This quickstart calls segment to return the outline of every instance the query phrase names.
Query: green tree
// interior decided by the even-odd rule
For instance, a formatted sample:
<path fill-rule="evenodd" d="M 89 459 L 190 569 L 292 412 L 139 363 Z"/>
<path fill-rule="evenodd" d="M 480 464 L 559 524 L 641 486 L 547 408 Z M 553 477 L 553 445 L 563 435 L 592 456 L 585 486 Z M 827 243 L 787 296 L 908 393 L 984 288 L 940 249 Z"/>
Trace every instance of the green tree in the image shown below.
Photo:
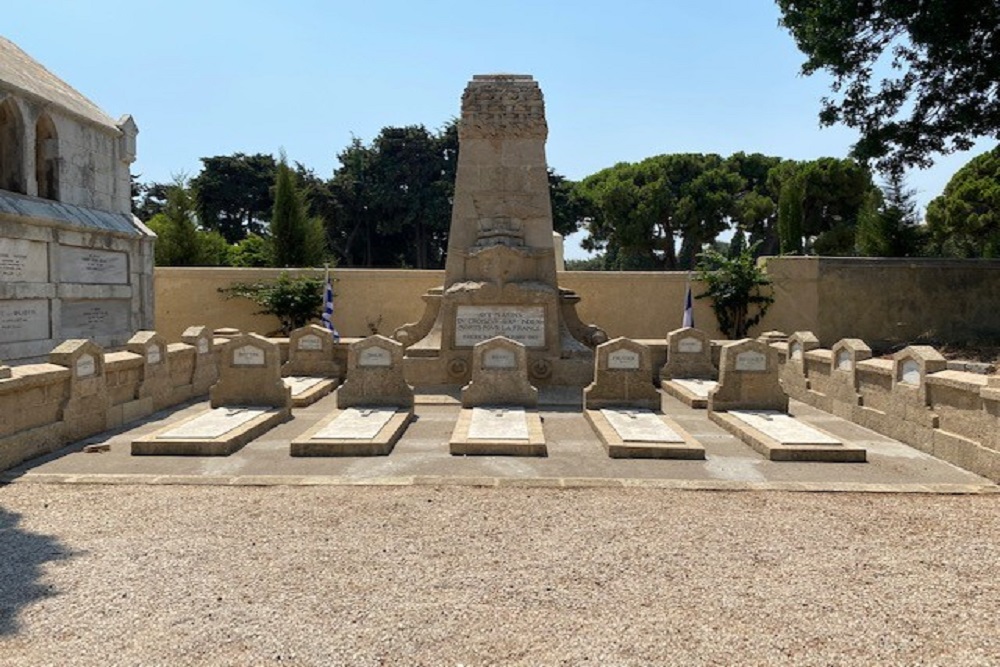
<path fill-rule="evenodd" d="M 273 251 L 269 238 L 254 234 L 249 234 L 243 240 L 229 247 L 229 261 L 232 266 L 261 268 L 274 266 Z"/>
<path fill-rule="evenodd" d="M 975 157 L 955 173 L 946 186 L 942 194 L 930 202 L 926 214 L 931 243 L 938 254 L 965 257 L 1000 257 L 1000 146 L 991 151 Z"/>
<path fill-rule="evenodd" d="M 909 166 L 929 167 L 934 154 L 970 149 L 976 136 L 1000 137 L 1000 4 L 993 0 L 922 0 L 776 0 L 783 16 L 780 23 L 788 29 L 807 58 L 801 69 L 807 76 L 823 69 L 832 76 L 834 98 L 823 98 L 820 119 L 824 125 L 842 123 L 861 132 L 853 154 L 863 161 L 875 160 L 881 171 L 901 173 Z"/>
<path fill-rule="evenodd" d="M 731 218 L 732 223 L 748 235 L 750 244 L 757 244 L 757 253 L 772 255 L 779 253 L 779 243 L 777 229 L 777 216 L 780 179 L 771 179 L 770 174 L 783 162 L 780 157 L 767 156 L 757 153 L 749 154 L 738 152 L 726 159 L 726 166 L 742 178 L 742 185 L 735 197 L 735 205 Z"/>
<path fill-rule="evenodd" d="M 219 231 L 231 245 L 241 240 L 249 233 L 262 234 L 266 229 L 273 207 L 272 187 L 275 183 L 277 166 L 273 156 L 264 154 L 246 155 L 240 152 L 229 156 L 202 157 L 203 170 L 190 182 L 196 196 L 198 216 L 204 229 Z"/>
<path fill-rule="evenodd" d="M 710 298 L 720 331 L 730 339 L 741 339 L 747 336 L 750 329 L 761 321 L 773 300 L 770 287 L 771 281 L 755 258 L 756 247 L 749 245 L 733 256 L 727 256 L 714 249 L 708 249 L 699 255 L 698 279 L 706 285 L 706 290 L 695 298 Z"/>
<path fill-rule="evenodd" d="M 157 235 L 154 253 L 155 264 L 159 266 L 212 266 L 226 263 L 226 254 L 220 247 L 219 239 L 215 235 L 198 230 L 192 197 L 183 177 L 178 177 L 174 183 L 166 188 L 166 198 L 162 212 L 156 214 L 146 223 Z"/>
<path fill-rule="evenodd" d="M 304 326 L 311 320 L 318 319 L 322 314 L 324 282 L 322 278 L 310 276 L 292 276 L 283 271 L 275 282 L 235 283 L 226 288 L 219 288 L 219 292 L 227 298 L 246 298 L 261 306 L 260 314 L 272 315 L 278 318 L 280 325 L 279 332 L 286 337 L 292 330 Z"/>
<path fill-rule="evenodd" d="M 885 257 L 912 257 L 920 254 L 922 239 L 919 226 L 919 218 L 915 201 L 915 191 L 906 187 L 904 178 L 899 173 L 891 173 L 883 185 L 881 192 L 872 192 L 861 210 L 856 235 L 856 245 L 859 253 L 864 256 Z"/>
<path fill-rule="evenodd" d="M 308 217 L 306 205 L 303 194 L 295 184 L 295 177 L 283 155 L 278 164 L 275 187 L 274 204 L 270 225 L 272 256 L 273 263 L 280 267 L 315 266 L 322 264 L 325 254 L 325 234 L 320 220 Z"/>

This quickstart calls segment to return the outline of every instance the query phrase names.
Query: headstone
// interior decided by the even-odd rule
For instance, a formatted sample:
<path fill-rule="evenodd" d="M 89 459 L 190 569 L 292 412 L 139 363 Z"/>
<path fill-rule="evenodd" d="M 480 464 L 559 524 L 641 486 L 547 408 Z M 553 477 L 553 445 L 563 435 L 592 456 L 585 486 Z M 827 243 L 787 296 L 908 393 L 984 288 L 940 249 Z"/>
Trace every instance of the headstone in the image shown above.
<path fill-rule="evenodd" d="M 587 409 L 597 409 L 610 406 L 651 409 L 660 407 L 661 397 L 651 380 L 652 372 L 651 355 L 648 347 L 627 338 L 617 338 L 597 346 L 593 383 L 584 390 L 584 404 Z"/>
<path fill-rule="evenodd" d="M 527 375 L 536 383 L 584 386 L 592 377 L 593 352 L 590 348 L 608 339 L 604 331 L 581 322 L 574 309 L 580 297 L 558 286 L 545 148 L 547 130 L 541 89 L 529 75 L 476 75 L 463 95 L 455 190 L 444 283 L 424 296 L 428 309 L 421 321 L 398 328 L 393 336 L 407 347 L 407 377 L 418 384 L 467 383 L 474 373 L 473 350 L 476 345 L 499 335 L 522 344 L 528 351 Z"/>
<path fill-rule="evenodd" d="M 339 378 L 341 374 L 340 364 L 334 359 L 334 340 L 331 332 L 315 324 L 310 324 L 292 331 L 289 338 L 288 360 L 283 366 L 282 373 L 287 376 L 310 376 L 330 378 Z"/>
<path fill-rule="evenodd" d="M 195 354 L 194 369 L 192 375 L 192 388 L 191 392 L 193 396 L 201 396 L 207 393 L 211 386 L 218 380 L 218 366 L 214 346 L 214 341 L 212 333 L 206 326 L 193 326 L 187 328 L 181 336 L 181 340 L 194 348 Z"/>
<path fill-rule="evenodd" d="M 472 381 L 462 389 L 462 407 L 489 406 L 513 406 L 536 407 L 538 394 L 537 389 L 528 381 L 527 352 L 524 344 L 504 337 L 498 336 L 479 343 L 473 349 Z"/>
<path fill-rule="evenodd" d="M 49 354 L 49 363 L 65 367 L 71 370 L 68 396 L 64 404 L 62 417 L 67 441 L 81 439 L 101 432 L 108 428 L 108 413 L 110 402 L 105 373 L 103 348 L 88 340 L 75 339 L 64 341 Z"/>
<path fill-rule="evenodd" d="M 126 344 L 126 350 L 143 358 L 143 362 L 139 388 L 136 395 L 136 399 L 151 398 L 153 411 L 159 410 L 173 404 L 172 396 L 173 386 L 167 354 L 167 345 L 163 337 L 153 331 L 139 331 Z"/>
<path fill-rule="evenodd" d="M 807 351 L 819 348 L 820 344 L 818 339 L 812 332 L 806 331 L 796 331 L 788 340 L 788 354 L 787 358 L 789 362 L 796 362 L 799 366 L 803 365 L 805 354 Z"/>
<path fill-rule="evenodd" d="M 281 380 L 280 352 L 277 346 L 266 338 L 253 333 L 237 335 L 222 348 L 219 369 L 220 379 L 210 390 L 212 408 L 225 407 L 265 406 L 291 410 L 291 391 Z"/>
<path fill-rule="evenodd" d="M 929 397 L 927 392 L 926 379 L 928 375 L 946 370 L 947 362 L 943 356 L 931 346 L 916 345 L 907 347 L 893 355 L 893 400 L 899 400 L 906 404 L 923 408 L 929 405 Z M 899 410 L 901 414 L 906 410 Z"/>
<path fill-rule="evenodd" d="M 406 383 L 403 372 L 403 347 L 400 343 L 380 335 L 373 335 L 351 345 L 348 351 L 348 366 L 345 380 L 337 394 L 337 405 L 342 410 L 349 407 L 366 406 L 381 406 L 412 407 L 414 402 L 413 388 Z"/>
<path fill-rule="evenodd" d="M 709 338 L 703 331 L 693 328 L 688 327 L 674 330 L 667 334 L 667 361 L 660 370 L 660 380 L 668 380 L 678 378 L 689 378 L 713 380 L 717 377 L 717 371 L 712 361 L 711 347 Z"/>
<path fill-rule="evenodd" d="M 719 411 L 737 409 L 767 409 L 787 412 L 788 398 L 779 384 L 779 369 L 777 351 L 769 345 L 755 340 L 745 339 L 721 349 L 719 383 L 709 396 L 709 411 Z"/>

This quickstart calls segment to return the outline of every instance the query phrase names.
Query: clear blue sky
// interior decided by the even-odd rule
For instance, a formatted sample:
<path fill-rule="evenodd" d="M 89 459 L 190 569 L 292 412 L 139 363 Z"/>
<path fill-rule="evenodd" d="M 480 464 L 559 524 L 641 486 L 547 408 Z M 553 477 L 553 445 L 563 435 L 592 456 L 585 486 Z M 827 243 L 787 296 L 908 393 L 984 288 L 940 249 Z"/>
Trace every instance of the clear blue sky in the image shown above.
<path fill-rule="evenodd" d="M 336 154 L 355 136 L 369 142 L 383 126 L 421 124 L 434 129 L 459 113 L 461 92 L 473 74 L 503 72 L 533 74 L 545 94 L 549 129 L 548 164 L 574 180 L 621 161 L 636 161 L 660 153 L 715 152 L 725 156 L 740 150 L 797 159 L 846 155 L 855 133 L 845 128 L 818 128 L 819 99 L 829 91 L 826 77 L 798 75 L 803 57 L 778 22 L 779 13 L 773 0 L 621 0 L 617 2 L 516 0 L 499 2 L 286 0 L 282 2 L 211 0 L 189 1 L 36 0 L 4 11 L 3 34 L 114 117 L 130 112 L 140 128 L 138 158 L 132 169 L 144 180 L 166 181 L 175 173 L 197 174 L 202 156 L 278 151 L 328 177 L 337 166 Z M 932 169 L 909 175 L 921 206 L 940 193 L 955 169 L 995 144 L 982 140 L 971 153 L 942 157 Z"/>

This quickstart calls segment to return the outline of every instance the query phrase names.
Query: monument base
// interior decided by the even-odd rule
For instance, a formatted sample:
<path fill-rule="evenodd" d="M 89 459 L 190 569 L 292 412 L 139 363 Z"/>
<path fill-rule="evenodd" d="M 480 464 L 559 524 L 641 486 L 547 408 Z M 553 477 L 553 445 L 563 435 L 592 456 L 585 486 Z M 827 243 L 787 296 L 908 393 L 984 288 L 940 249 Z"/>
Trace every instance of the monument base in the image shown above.
<path fill-rule="evenodd" d="M 339 381 L 335 379 L 301 376 L 288 376 L 281 379 L 291 390 L 292 407 L 299 408 L 309 406 L 330 393 L 339 385 Z"/>
<path fill-rule="evenodd" d="M 540 415 L 535 410 L 499 406 L 489 407 L 462 408 L 449 444 L 451 455 L 523 456 L 546 457 L 547 453 Z"/>
<path fill-rule="evenodd" d="M 710 419 L 772 461 L 827 462 L 866 462 L 866 449 L 847 445 L 832 436 L 816 428 L 798 421 L 786 413 L 770 410 L 735 410 L 727 412 L 709 411 Z"/>
<path fill-rule="evenodd" d="M 207 410 L 189 419 L 133 441 L 131 447 L 131 455 L 200 456 L 226 456 L 235 452 L 251 441 L 267 432 L 277 425 L 291 419 L 291 408 L 235 407 L 220 407 Z"/>
<path fill-rule="evenodd" d="M 348 408 L 344 410 L 337 410 L 290 443 L 290 455 L 296 457 L 333 457 L 384 456 L 390 454 L 415 414 L 412 408 L 379 407 L 375 408 Z"/>
<path fill-rule="evenodd" d="M 705 448 L 675 423 L 662 415 L 645 410 L 606 408 L 602 410 L 585 409 L 585 416 L 601 440 L 610 458 L 685 459 L 705 460 Z M 609 419 L 608 412 L 626 417 L 637 416 L 640 422 L 635 429 L 622 428 L 616 416 Z"/>
<path fill-rule="evenodd" d="M 676 379 L 661 381 L 661 389 L 667 394 L 679 400 L 694 409 L 703 409 L 707 408 L 709 393 L 718 385 L 717 381 L 697 379 Z"/>

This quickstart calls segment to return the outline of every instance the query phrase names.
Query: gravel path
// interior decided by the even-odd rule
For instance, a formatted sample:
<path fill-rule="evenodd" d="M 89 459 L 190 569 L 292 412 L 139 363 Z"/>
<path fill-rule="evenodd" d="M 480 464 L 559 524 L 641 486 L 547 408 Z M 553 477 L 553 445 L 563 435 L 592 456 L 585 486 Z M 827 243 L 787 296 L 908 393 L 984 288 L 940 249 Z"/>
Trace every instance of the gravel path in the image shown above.
<path fill-rule="evenodd" d="M 619 489 L 568 490 L 407 487 L 395 488 L 116 487 L 19 484 L 0 488 L 0 665 L 490 665 L 999 665 L 1000 661 L 1000 496 L 955 496 L 693 492 Z"/>

